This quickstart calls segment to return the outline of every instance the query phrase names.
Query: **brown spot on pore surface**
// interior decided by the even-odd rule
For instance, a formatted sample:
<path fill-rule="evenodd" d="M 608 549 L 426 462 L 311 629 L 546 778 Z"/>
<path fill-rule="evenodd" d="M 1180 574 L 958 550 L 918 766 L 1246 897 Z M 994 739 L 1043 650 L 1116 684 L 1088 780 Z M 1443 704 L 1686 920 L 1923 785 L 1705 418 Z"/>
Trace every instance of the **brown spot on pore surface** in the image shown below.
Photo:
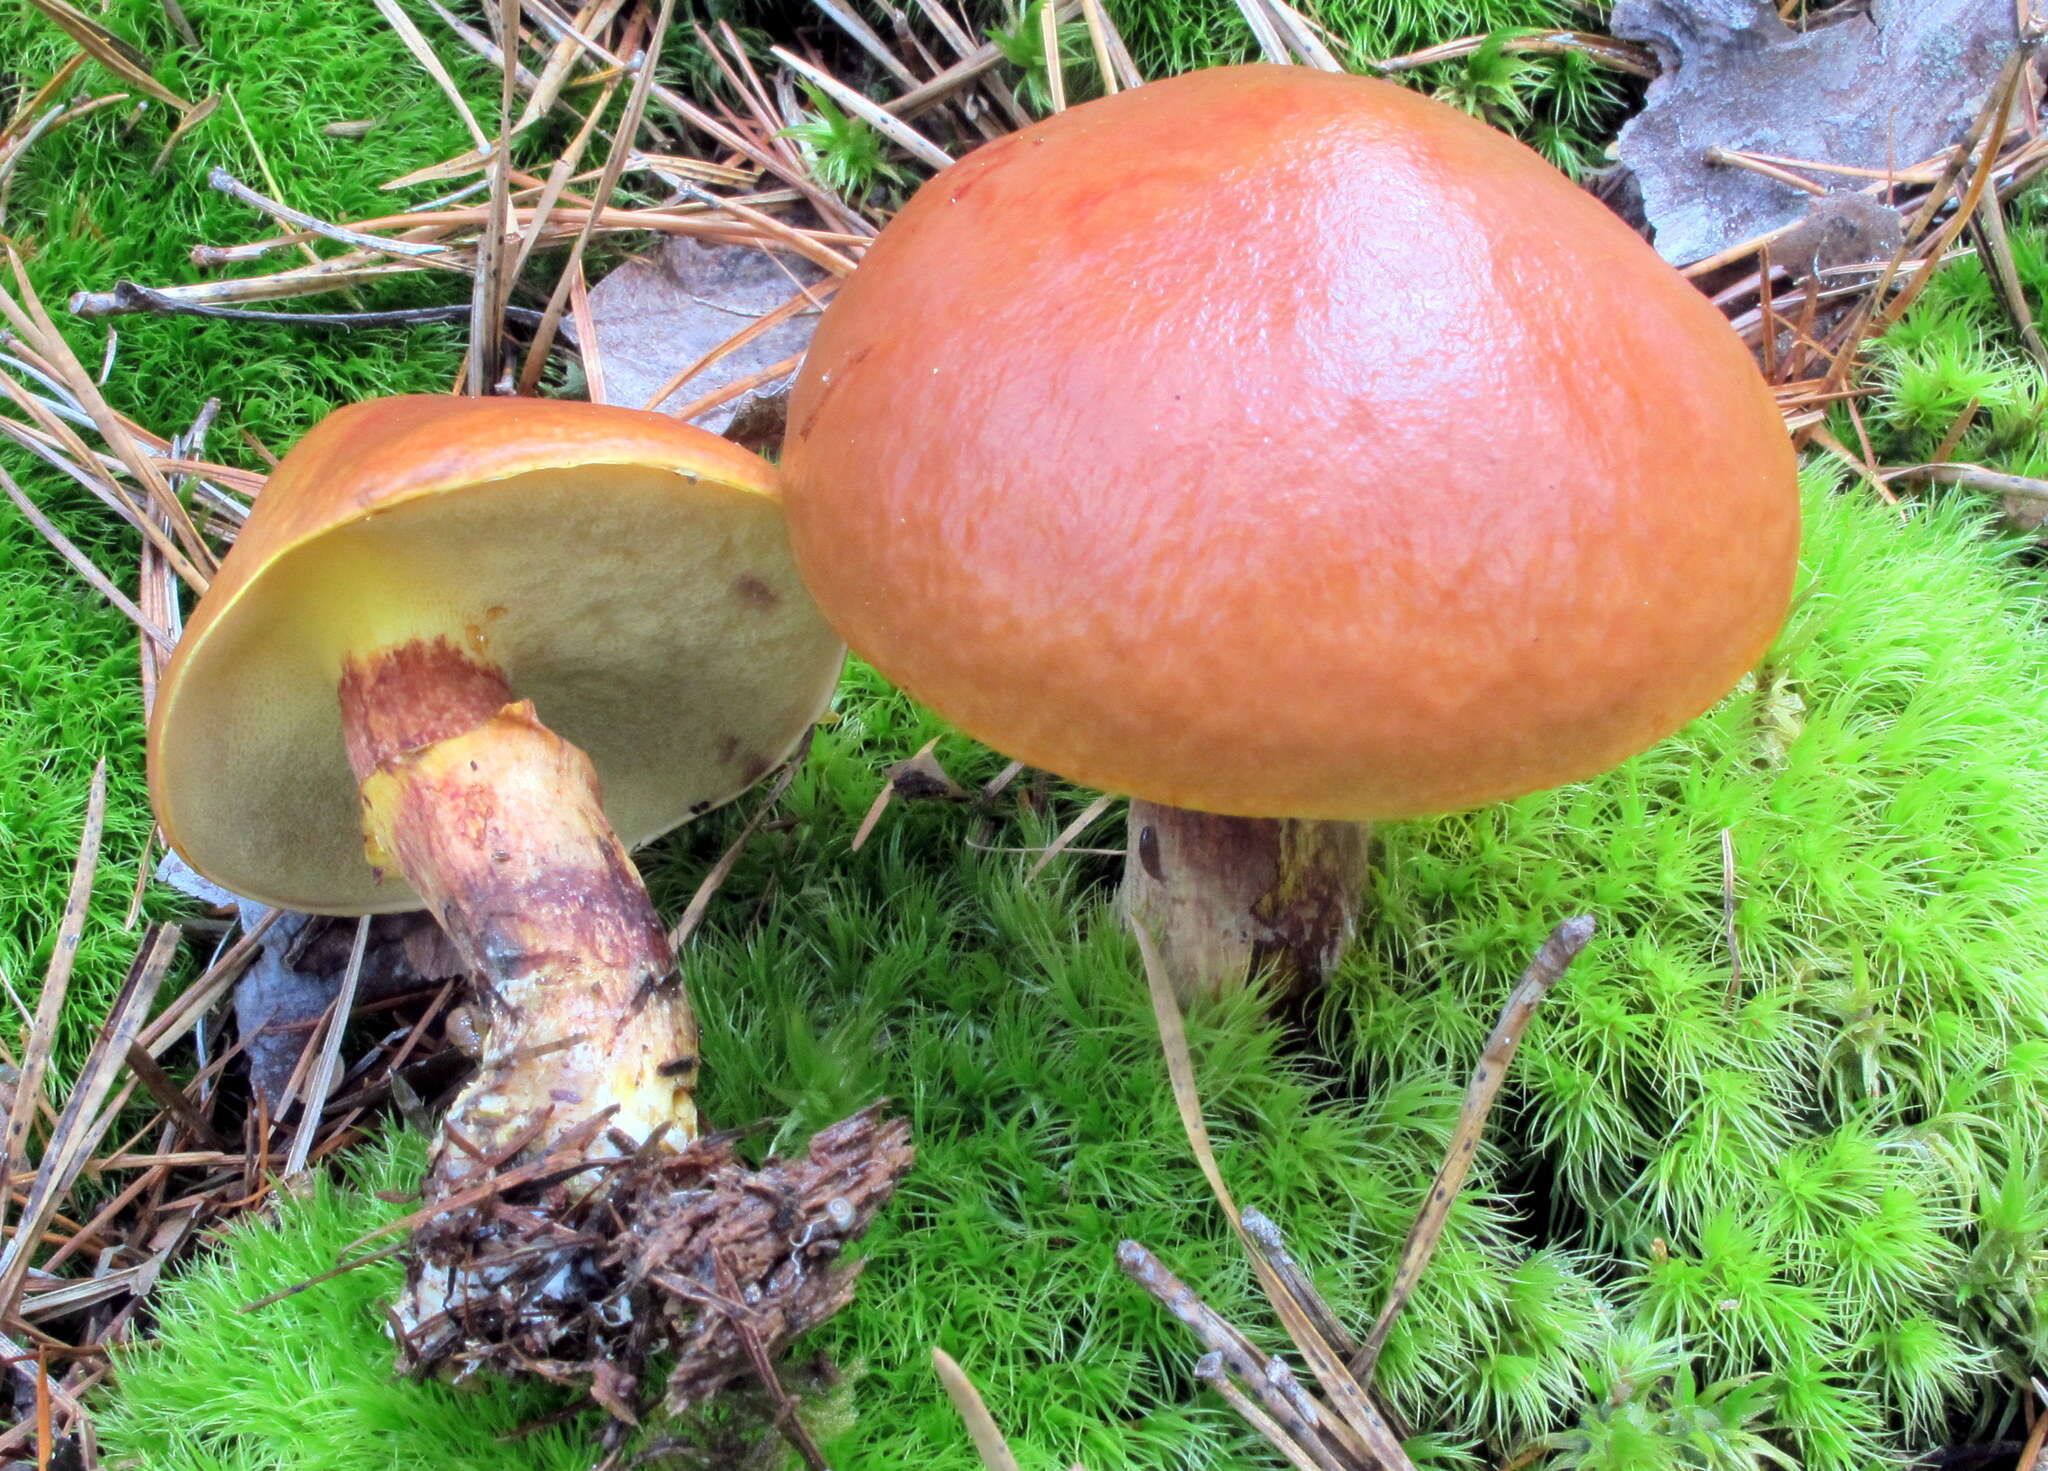
<path fill-rule="evenodd" d="M 734 591 L 742 602 L 753 608 L 765 611 L 772 610 L 781 604 L 781 595 L 759 578 L 747 573 L 736 579 L 733 585 Z"/>

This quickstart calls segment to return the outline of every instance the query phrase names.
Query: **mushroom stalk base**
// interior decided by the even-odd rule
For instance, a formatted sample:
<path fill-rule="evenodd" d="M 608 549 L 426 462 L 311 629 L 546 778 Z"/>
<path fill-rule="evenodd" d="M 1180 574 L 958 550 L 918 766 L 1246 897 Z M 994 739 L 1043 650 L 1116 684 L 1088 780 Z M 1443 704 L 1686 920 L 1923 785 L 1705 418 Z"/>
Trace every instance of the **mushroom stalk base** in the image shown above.
<path fill-rule="evenodd" d="M 1368 873 L 1369 825 L 1349 822 L 1228 817 L 1133 799 L 1130 804 L 1123 899 L 1128 920 L 1150 934 L 1176 990 L 1183 1001 L 1235 993 L 1268 966 L 1284 985 L 1314 984 L 1332 970 L 1352 940 Z"/>
<path fill-rule="evenodd" d="M 623 1425 L 634 1422 L 658 1393 L 675 1410 L 695 1404 L 847 1301 L 855 1272 L 837 1263 L 912 1162 L 905 1126 L 872 1109 L 816 1134 L 806 1155 L 750 1171 L 735 1156 L 731 1136 L 697 1137 L 697 1029 L 664 932 L 638 873 L 605 819 L 592 763 L 515 699 L 503 675 L 446 640 L 422 640 L 350 660 L 339 688 L 345 740 L 361 789 L 364 833 L 371 863 L 403 873 L 475 972 L 468 1007 L 480 1037 L 478 1071 L 453 1102 L 434 1150 L 393 1326 L 404 1371 L 461 1379 L 482 1368 L 580 1384 Z M 656 1357 L 670 1365 L 665 1385 L 648 1383 L 645 1368 Z"/>

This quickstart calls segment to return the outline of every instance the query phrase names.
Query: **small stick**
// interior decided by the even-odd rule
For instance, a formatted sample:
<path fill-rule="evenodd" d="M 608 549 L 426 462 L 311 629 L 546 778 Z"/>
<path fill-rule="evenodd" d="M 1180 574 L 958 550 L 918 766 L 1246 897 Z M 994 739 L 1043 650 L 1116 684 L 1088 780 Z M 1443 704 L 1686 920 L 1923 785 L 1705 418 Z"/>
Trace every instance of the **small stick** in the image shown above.
<path fill-rule="evenodd" d="M 507 274 L 507 234 L 511 207 L 510 148 L 512 109 L 523 67 L 518 64 L 517 0 L 499 0 L 499 33 L 507 39 L 500 62 L 501 80 L 496 140 L 484 160 L 489 186 L 486 222 L 477 237 L 475 273 L 472 281 L 466 391 L 471 398 L 498 392 L 505 347 L 504 310 L 511 293 L 511 279 Z"/>
<path fill-rule="evenodd" d="M 1946 484 L 2034 501 L 2048 501 L 2048 480 L 1994 471 L 1980 465 L 1965 463 L 1929 463 L 1882 471 L 1883 480 L 1913 479 Z"/>
<path fill-rule="evenodd" d="M 101 1112 L 125 1062 L 127 1046 L 135 1037 L 178 948 L 182 931 L 173 924 L 157 928 L 145 941 L 111 1009 L 98 1042 L 74 1086 L 40 1160 L 21 1218 L 0 1253 L 0 1322 L 13 1314 L 30 1270 L 35 1245 L 95 1147 L 115 1121 L 126 1093 Z"/>
<path fill-rule="evenodd" d="M 35 1019 L 5 1125 L 5 1147 L 0 1155 L 10 1176 L 26 1168 L 27 1133 L 42 1096 L 43 1077 L 66 996 L 90 902 L 103 833 L 107 788 L 104 756 L 96 763 L 88 795 L 85 816 L 71 882 L 39 998 Z M 0 481 L 11 487 L 13 482 L 0 470 Z"/>
<path fill-rule="evenodd" d="M 168 654 L 176 642 L 168 633 L 151 620 L 67 538 L 42 513 L 4 469 L 0 469 L 0 487 L 18 510 L 80 576 Z"/>
<path fill-rule="evenodd" d="M 700 925 L 713 899 L 728 877 L 745 847 L 786 793 L 801 767 L 809 744 L 807 739 L 797 753 L 784 763 L 782 772 L 727 849 L 700 882 L 680 919 L 667 938 L 671 951 L 680 952 Z"/>
<path fill-rule="evenodd" d="M 1121 87 L 1110 53 L 1104 29 L 1105 19 L 1101 0 L 1082 0 L 1083 17 L 1089 33 L 1092 50 L 1105 96 L 1115 95 Z"/>
<path fill-rule="evenodd" d="M 367 251 L 415 259 L 447 255 L 451 248 L 444 244 L 429 242 L 412 242 L 367 234 L 319 219 L 261 194 L 239 181 L 224 168 L 216 166 L 209 175 L 209 186 L 280 221 L 304 231 Z"/>
<path fill-rule="evenodd" d="M 618 128 L 593 195 L 594 208 L 587 212 L 552 291 L 518 377 L 518 393 L 529 395 L 535 392 L 547 354 L 567 305 L 570 286 L 579 269 L 601 211 L 608 208 L 644 120 L 655 74 L 673 15 L 674 0 L 658 0 L 658 8 Z"/>
<path fill-rule="evenodd" d="M 359 919 L 350 957 L 326 1024 L 326 1029 L 312 1077 L 307 1081 L 303 1112 L 282 1173 L 288 1178 L 304 1170 L 328 1100 L 339 1078 L 340 1051 L 357 995 L 372 917 L 365 915 Z"/>
<path fill-rule="evenodd" d="M 733 399 L 793 374 L 803 361 L 803 353 L 798 353 L 768 366 L 764 369 L 709 392 L 677 411 L 674 416 L 688 422 Z"/>
<path fill-rule="evenodd" d="M 164 291 L 121 280 L 110 293 L 94 294 L 89 301 L 92 308 L 79 314 L 89 316 L 147 313 L 342 330 L 361 330 L 468 321 L 473 308 L 459 305 L 346 312 L 294 312 L 222 307 L 173 296 Z M 541 313 L 529 308 L 506 307 L 505 316 L 528 327 L 539 323 Z M 319 290 L 339 289 L 345 282 L 337 281 L 319 286 Z M 73 311 L 79 310 L 75 297 Z"/>
<path fill-rule="evenodd" d="M 1224 1369 L 1221 1354 L 1212 1350 L 1196 1361 L 1193 1372 L 1219 1394 L 1249 1425 L 1266 1439 L 1298 1471 L 1323 1471 L 1318 1461 L 1298 1440 L 1262 1409 L 1243 1391 Z"/>
<path fill-rule="evenodd" d="M 1510 996 L 1475 1069 L 1446 1158 L 1411 1229 L 1385 1304 L 1359 1352 L 1350 1362 L 1354 1374 L 1368 1386 L 1393 1323 L 1422 1276 L 1445 1227 L 1452 1204 L 1467 1175 L 1490 1112 L 1523 1033 L 1545 995 L 1588 944 L 1596 928 L 1591 916 L 1578 916 L 1561 923 L 1543 943 Z"/>
<path fill-rule="evenodd" d="M 1359 1352 L 1358 1342 L 1338 1320 L 1289 1249 L 1276 1223 L 1255 1208 L 1242 1212 L 1242 1224 L 1246 1236 L 1287 1289 L 1309 1314 L 1317 1329 L 1332 1348 L 1348 1360 Z"/>
<path fill-rule="evenodd" d="M 448 98 L 469 133 L 479 152 L 488 155 L 492 146 L 455 82 L 416 25 L 393 0 L 373 0 L 374 4 L 403 42 Z"/>
<path fill-rule="evenodd" d="M 227 991 L 284 911 L 273 908 L 220 956 L 196 982 L 166 1007 L 165 1011 L 141 1031 L 140 1040 L 152 1056 L 159 1057 Z"/>
<path fill-rule="evenodd" d="M 946 1393 L 965 1425 L 986 1471 L 1019 1471 L 1019 1464 L 976 1388 L 958 1363 L 941 1349 L 933 1348 L 932 1357 L 935 1370 Z"/>
<path fill-rule="evenodd" d="M 403 263 L 349 264 L 362 261 L 360 256 L 336 257 L 337 269 L 316 271 L 311 268 L 296 268 L 269 275 L 221 279 L 161 288 L 147 288 L 168 300 L 212 304 L 257 300 L 275 300 L 336 290 L 399 274 L 412 274 L 422 267 Z M 148 309 L 147 305 L 121 306 L 116 292 L 77 292 L 66 303 L 71 314 L 91 318 Z"/>
<path fill-rule="evenodd" d="M 712 348 L 695 361 L 684 366 L 641 405 L 644 410 L 656 410 L 692 378 L 760 336 L 806 312 L 821 309 L 824 301 L 838 288 L 839 278 L 832 278 L 807 288 L 778 307 L 757 317 L 745 327 Z"/>
<path fill-rule="evenodd" d="M 1066 109 L 1066 92 L 1057 23 L 1051 0 L 1038 0 L 1041 42 L 1045 57 L 1048 91 L 1052 112 L 1056 114 Z"/>
<path fill-rule="evenodd" d="M 149 1093 L 207 1149 L 223 1153 L 229 1152 L 231 1147 L 184 1091 L 142 1047 L 130 1043 L 126 1056 L 128 1065 Z"/>
<path fill-rule="evenodd" d="M 1068 850 L 1072 843 L 1110 807 L 1116 798 L 1109 794 L 1102 794 L 1095 799 L 1059 833 L 1043 851 L 1027 873 L 1027 878 L 1035 878 L 1061 853 Z"/>
<path fill-rule="evenodd" d="M 2018 273 L 2001 204 L 1996 190 L 1987 190 L 1978 209 L 1977 232 L 1992 269 L 1989 274 L 2001 303 L 2014 325 L 2026 350 L 2039 366 L 2048 367 L 2048 343 L 2044 343 L 2028 305 Z"/>
<path fill-rule="evenodd" d="M 1322 1426 L 1335 1420 L 1334 1414 L 1310 1398 L 1306 1409 L 1271 1379 L 1268 1362 L 1243 1334 L 1214 1311 L 1138 1242 L 1126 1240 L 1117 1246 L 1117 1264 L 1191 1332 L 1206 1351 L 1216 1353 L 1229 1370 L 1254 1390 L 1272 1418 L 1311 1454 L 1319 1471 L 1351 1471 L 1324 1442 Z"/>
<path fill-rule="evenodd" d="M 946 169 L 954 160 L 951 156 L 897 116 L 871 102 L 863 95 L 821 68 L 776 45 L 770 52 L 786 66 L 817 85 L 842 107 L 855 115 L 935 171 Z"/>
<path fill-rule="evenodd" d="M 775 1406 L 773 1422 L 789 1446 L 794 1449 L 809 1471 L 830 1471 L 829 1465 L 797 1411 L 797 1403 L 782 1384 L 741 1297 L 739 1285 L 724 1256 L 713 1247 L 711 1257 L 725 1302 L 726 1315 L 755 1373 Z M 654 1141 L 650 1139 L 645 1147 L 651 1150 Z"/>
<path fill-rule="evenodd" d="M 1736 924 L 1737 900 L 1735 855 L 1731 828 L 1723 828 L 1719 836 L 1722 860 L 1724 938 L 1729 957 L 1730 973 L 1724 996 L 1724 1007 L 1732 1003 L 1742 977 L 1742 963 Z"/>
<path fill-rule="evenodd" d="M 1717 144 L 1705 148 L 1703 156 L 1706 163 L 1744 169 L 1779 183 L 1815 196 L 1825 196 L 1830 192 L 1827 187 L 1753 155 L 1730 149 Z"/>
<path fill-rule="evenodd" d="M 938 767 L 933 753 L 941 737 L 935 736 L 929 740 L 909 759 L 890 769 L 881 788 L 857 829 L 850 845 L 850 851 L 858 852 L 865 844 L 898 790 L 897 776 L 905 771 L 931 767 L 950 785 L 952 779 Z"/>

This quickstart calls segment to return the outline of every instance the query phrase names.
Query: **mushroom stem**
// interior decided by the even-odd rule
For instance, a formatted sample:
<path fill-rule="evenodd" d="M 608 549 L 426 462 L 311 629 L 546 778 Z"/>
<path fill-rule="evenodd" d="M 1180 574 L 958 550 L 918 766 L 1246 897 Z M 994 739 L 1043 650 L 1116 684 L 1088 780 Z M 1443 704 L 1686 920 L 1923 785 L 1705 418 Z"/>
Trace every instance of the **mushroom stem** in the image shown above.
<path fill-rule="evenodd" d="M 1354 935 L 1368 868 L 1369 825 L 1342 821 L 1230 817 L 1131 799 L 1123 899 L 1130 923 L 1149 929 L 1175 988 L 1183 1000 L 1234 993 L 1261 969 L 1270 965 L 1285 985 L 1317 983 L 1334 967 Z"/>
<path fill-rule="evenodd" d="M 345 742 L 361 790 L 365 841 L 373 866 L 401 871 L 439 921 L 474 974 L 469 1009 L 481 1038 L 477 1072 L 451 1107 L 426 1184 L 428 1200 L 448 1196 L 499 1169 L 545 1155 L 581 1127 L 592 1158 L 632 1152 L 658 1133 L 677 1150 L 695 1137 L 696 1026 L 664 932 L 635 867 L 603 814 L 595 771 L 583 752 L 540 724 L 530 703 L 516 701 L 502 672 L 444 639 L 421 639 L 347 660 L 339 687 Z"/>

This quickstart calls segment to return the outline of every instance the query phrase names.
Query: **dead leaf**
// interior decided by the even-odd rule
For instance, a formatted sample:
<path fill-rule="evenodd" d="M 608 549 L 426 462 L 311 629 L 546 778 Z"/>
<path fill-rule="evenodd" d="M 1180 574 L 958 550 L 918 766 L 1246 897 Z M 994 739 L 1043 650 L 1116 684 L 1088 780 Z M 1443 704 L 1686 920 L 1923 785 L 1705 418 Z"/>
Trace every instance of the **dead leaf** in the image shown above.
<path fill-rule="evenodd" d="M 237 1032 L 244 1039 L 252 1084 L 275 1109 L 319 1020 L 332 1004 L 348 967 L 357 920 L 284 912 L 271 926 L 234 990 Z M 359 1004 L 415 990 L 463 973 L 462 963 L 430 914 L 417 912 L 376 917 L 371 924 L 357 995 Z M 269 910 L 240 899 L 197 875 L 173 853 L 158 866 L 158 879 L 206 904 L 236 906 L 246 929 L 252 929 Z"/>
<path fill-rule="evenodd" d="M 603 401 L 639 408 L 670 383 L 678 372 L 714 353 L 727 341 L 826 278 L 822 269 L 795 257 L 750 246 L 707 244 L 677 237 L 614 270 L 590 290 L 589 301 L 603 373 Z M 695 374 L 661 405 L 668 413 L 806 350 L 818 316 L 807 310 L 769 328 Z M 750 390 L 696 417 L 699 426 L 750 445 L 769 443 L 781 436 L 792 372 Z M 575 340 L 573 324 L 564 322 L 563 334 Z"/>
<path fill-rule="evenodd" d="M 1623 127 L 1617 153 L 1636 178 L 1658 250 L 1672 263 L 1689 264 L 1776 229 L 1797 225 L 1816 207 L 1828 211 L 1811 238 L 1772 247 L 1778 262 L 1810 268 L 1809 255 L 1884 258 L 1883 241 L 1853 228 L 1871 212 L 1855 205 L 1847 217 L 1825 198 L 1858 193 L 1871 180 L 1792 167 L 1791 172 L 1824 187 L 1821 196 L 1745 168 L 1707 161 L 1710 147 L 1882 171 L 1920 163 L 1962 139 L 2017 41 L 2017 10 L 2010 0 L 1874 0 L 1867 13 L 1852 13 L 1800 33 L 1785 23 L 1770 0 L 1616 0 L 1610 26 L 1614 35 L 1650 46 L 1663 72 L 1649 87 L 1644 110 Z"/>

